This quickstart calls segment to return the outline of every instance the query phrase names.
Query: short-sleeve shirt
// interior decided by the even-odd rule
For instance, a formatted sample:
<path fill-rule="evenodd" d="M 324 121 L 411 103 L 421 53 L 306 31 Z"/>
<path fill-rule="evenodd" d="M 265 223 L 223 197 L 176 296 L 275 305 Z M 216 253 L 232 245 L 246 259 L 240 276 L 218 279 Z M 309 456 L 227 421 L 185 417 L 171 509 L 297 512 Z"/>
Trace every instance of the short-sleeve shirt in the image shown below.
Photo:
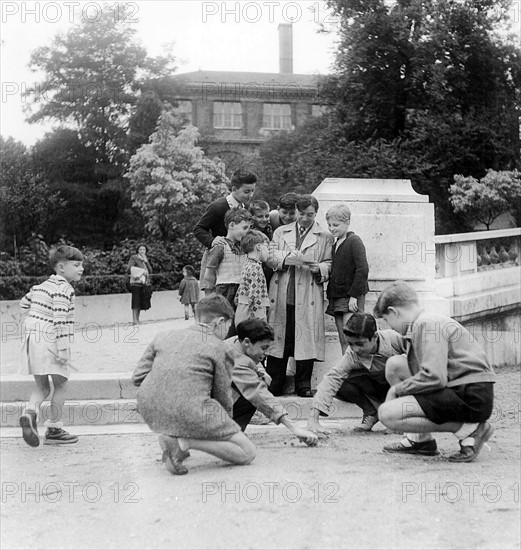
<path fill-rule="evenodd" d="M 269 297 L 267 289 L 266 280 L 262 268 L 262 263 L 247 257 L 246 263 L 242 271 L 240 284 L 236 296 L 236 304 L 247 304 L 250 312 L 254 317 L 257 317 L 256 313 L 269 305 Z"/>

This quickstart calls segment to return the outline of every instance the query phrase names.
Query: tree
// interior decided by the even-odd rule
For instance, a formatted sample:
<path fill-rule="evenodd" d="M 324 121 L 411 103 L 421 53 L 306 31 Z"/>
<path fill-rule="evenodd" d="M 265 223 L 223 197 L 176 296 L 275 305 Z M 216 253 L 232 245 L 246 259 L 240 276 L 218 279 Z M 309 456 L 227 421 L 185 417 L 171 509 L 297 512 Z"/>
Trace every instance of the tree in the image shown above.
<path fill-rule="evenodd" d="M 322 87 L 322 101 L 331 105 L 331 111 L 316 132 L 299 131 L 285 145 L 283 180 L 286 186 L 297 186 L 312 179 L 317 183 L 329 175 L 340 177 L 394 177 L 411 179 L 416 190 L 429 196 L 436 207 L 437 232 L 459 231 L 467 227 L 464 217 L 454 212 L 449 201 L 449 188 L 454 173 L 481 178 L 488 168 L 512 170 L 521 166 L 519 128 L 521 86 L 521 52 L 518 45 L 503 32 L 512 2 L 507 0 L 432 0 L 332 0 L 328 3 L 338 14 L 340 23 L 339 40 L 334 74 Z M 265 170 L 269 171 L 280 154 L 280 139 L 275 139 L 263 152 Z"/>
<path fill-rule="evenodd" d="M 125 22 L 124 13 L 114 16 L 114 8 L 105 3 L 99 20 L 94 22 L 85 19 L 65 34 L 57 35 L 50 46 L 40 47 L 32 53 L 30 65 L 33 70 L 43 71 L 45 75 L 42 84 L 29 91 L 29 97 L 33 102 L 27 107 L 38 109 L 28 117 L 29 123 L 47 119 L 56 120 L 74 129 L 85 146 L 94 148 L 97 156 L 96 169 L 99 181 L 104 182 L 119 175 L 127 158 L 127 137 L 129 121 L 138 99 L 140 82 L 146 77 L 163 75 L 173 62 L 172 57 L 147 58 L 146 50 L 136 41 L 137 29 Z M 119 11 L 123 12 L 131 4 L 118 6 Z"/>
<path fill-rule="evenodd" d="M 0 210 L 1 214 L 0 237 L 0 245 L 3 250 L 7 248 L 16 250 L 18 246 L 28 240 L 33 232 L 43 234 L 47 240 L 48 234 L 48 223 L 53 211 L 63 206 L 63 200 L 59 195 L 52 192 L 47 182 L 36 170 L 30 154 L 21 142 L 17 142 L 10 137 L 6 140 L 0 136 L 1 175 L 0 180 Z"/>
<path fill-rule="evenodd" d="M 155 133 L 151 135 L 149 144 L 142 145 L 131 158 L 129 170 L 125 175 L 129 180 L 132 200 L 134 205 L 141 213 L 146 221 L 146 227 L 151 233 L 164 239 L 171 240 L 191 232 L 195 220 L 202 214 L 208 203 L 227 192 L 228 179 L 225 174 L 223 162 L 206 158 L 201 147 L 196 146 L 200 136 L 197 128 L 191 126 L 181 127 L 181 122 L 169 111 L 164 111 L 159 118 L 158 125 Z"/>
<path fill-rule="evenodd" d="M 517 171 L 500 171 L 488 170 L 487 175 L 479 180 L 472 177 L 454 176 L 455 183 L 450 187 L 451 196 L 450 200 L 456 212 L 462 212 L 476 222 L 484 224 L 488 231 L 493 221 L 503 213 L 510 211 L 513 207 L 521 201 L 521 174 Z"/>

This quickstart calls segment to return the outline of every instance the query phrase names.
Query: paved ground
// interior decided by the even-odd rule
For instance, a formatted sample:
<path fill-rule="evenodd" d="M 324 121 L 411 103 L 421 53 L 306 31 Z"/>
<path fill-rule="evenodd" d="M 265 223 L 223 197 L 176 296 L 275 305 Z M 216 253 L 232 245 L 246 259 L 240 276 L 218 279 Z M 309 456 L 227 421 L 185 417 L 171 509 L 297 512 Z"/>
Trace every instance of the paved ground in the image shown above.
<path fill-rule="evenodd" d="M 188 461 L 189 475 L 173 477 L 161 466 L 157 437 L 142 426 L 109 428 L 110 434 L 102 434 L 91 427 L 75 446 L 28 448 L 18 436 L 1 438 L 1 548 L 404 548 L 520 548 L 519 466 L 520 462 L 519 398 L 520 392 L 519 367 L 500 371 L 496 405 L 492 419 L 496 434 L 475 463 L 453 466 L 445 457 L 456 449 L 455 439 L 447 433 L 437 437 L 442 456 L 431 458 L 384 455 L 381 446 L 397 437 L 379 432 L 368 435 L 357 435 L 351 431 L 356 420 L 330 424 L 334 432 L 315 448 L 305 448 L 278 426 L 249 427 L 249 434 L 259 450 L 254 464 L 243 467 L 228 466 L 213 457 L 194 451 Z"/>
<path fill-rule="evenodd" d="M 119 324 L 108 327 L 92 327 L 75 333 L 75 339 L 72 348 L 72 364 L 82 373 L 96 372 L 108 373 L 113 372 L 131 372 L 147 346 L 158 332 L 168 330 L 185 328 L 194 322 L 193 319 L 186 321 L 182 319 L 173 319 L 167 321 L 146 323 L 136 326 L 130 324 Z M 3 376 L 17 373 L 22 342 L 20 337 L 6 339 L 1 343 L 0 364 L 0 374 Z"/>

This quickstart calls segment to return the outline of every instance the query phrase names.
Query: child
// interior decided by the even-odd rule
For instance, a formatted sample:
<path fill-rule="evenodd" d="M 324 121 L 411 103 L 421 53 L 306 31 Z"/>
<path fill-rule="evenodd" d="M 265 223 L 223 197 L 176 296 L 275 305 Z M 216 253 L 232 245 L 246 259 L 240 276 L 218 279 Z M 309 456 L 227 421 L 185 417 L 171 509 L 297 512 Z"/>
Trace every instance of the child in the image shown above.
<path fill-rule="evenodd" d="M 358 432 L 370 432 L 378 420 L 378 408 L 385 400 L 389 387 L 385 374 L 386 361 L 391 357 L 405 353 L 406 349 L 403 338 L 393 330 L 377 330 L 376 321 L 372 315 L 364 313 L 354 313 L 343 329 L 349 346 L 337 365 L 326 374 L 318 386 L 312 405 L 308 422 L 309 430 L 325 433 L 319 422 L 319 415 L 328 416 L 334 398 L 359 405 L 363 412 L 362 422 L 353 429 Z"/>
<path fill-rule="evenodd" d="M 233 385 L 233 417 L 244 432 L 257 408 L 270 419 L 277 424 L 281 423 L 301 441 L 305 442 L 309 446 L 315 446 L 318 440 L 317 436 L 310 431 L 300 428 L 288 418 L 288 413 L 275 397 L 270 393 L 267 387 L 271 380 L 259 363 L 263 360 L 274 338 L 273 330 L 264 320 L 253 318 L 242 322 L 237 325 L 237 336 L 226 340 L 225 345 L 234 359 L 234 364 L 232 373 Z"/>
<path fill-rule="evenodd" d="M 236 303 L 235 326 L 242 321 L 254 317 L 265 320 L 267 319 L 267 308 L 269 305 L 269 298 L 264 274 L 262 268 L 262 262 L 266 261 L 269 253 L 268 244 L 268 239 L 262 232 L 255 230 L 251 230 L 241 239 L 241 249 L 247 256 L 246 262 L 242 270 L 240 283 L 236 295 Z"/>
<path fill-rule="evenodd" d="M 199 299 L 199 285 L 197 280 L 195 277 L 195 271 L 192 265 L 187 265 L 182 269 L 183 278 L 178 289 L 179 299 L 184 306 L 185 320 L 189 320 L 189 305 L 191 308 L 195 318 L 195 306 Z"/>
<path fill-rule="evenodd" d="M 201 287 L 204 291 L 204 278 L 206 267 L 206 261 L 209 250 L 215 245 L 224 243 L 224 240 L 227 233 L 227 228 L 224 222 L 224 216 L 230 209 L 241 208 L 247 208 L 252 198 L 256 188 L 257 176 L 251 172 L 239 169 L 233 173 L 230 182 L 230 194 L 211 203 L 199 221 L 194 227 L 194 236 L 206 247 L 201 262 L 201 270 L 200 275 Z"/>
<path fill-rule="evenodd" d="M 297 217 L 296 210 L 296 203 L 299 196 L 295 193 L 291 192 L 281 196 L 278 203 L 277 209 L 270 212 L 270 224 L 273 230 L 276 229 L 282 225 L 286 225 L 295 222 Z"/>
<path fill-rule="evenodd" d="M 208 295 L 214 292 L 225 296 L 235 310 L 235 298 L 241 278 L 242 269 L 246 260 L 246 256 L 242 251 L 240 244 L 241 240 L 251 227 L 251 215 L 246 209 L 238 208 L 228 211 L 225 215 L 225 224 L 227 228 L 227 236 L 223 243 L 215 246 L 208 252 L 204 281 L 205 294 Z M 235 328 L 232 320 L 229 337 L 235 334 Z"/>
<path fill-rule="evenodd" d="M 391 386 L 386 401 L 379 409 L 380 421 L 388 427 L 399 432 L 411 432 L 399 443 L 383 447 L 384 452 L 409 454 L 438 455 L 437 444 L 429 432 L 452 432 L 459 440 L 460 452 L 450 456 L 449 462 L 471 462 L 477 457 L 484 443 L 492 436 L 493 428 L 488 422 L 493 406 L 493 386 L 495 374 L 488 361 L 484 352 L 464 327 L 450 317 L 426 312 L 421 309 L 416 292 L 409 284 L 399 281 L 384 288 L 376 303 L 375 314 L 384 319 L 395 330 L 405 336 L 408 346 L 407 356 L 390 357 L 386 367 L 386 376 Z"/>
<path fill-rule="evenodd" d="M 252 228 L 264 233 L 268 238 L 271 241 L 273 234 L 273 230 L 270 223 L 270 215 L 269 204 L 266 202 L 261 200 L 257 200 L 250 203 L 249 210 L 252 216 Z"/>
<path fill-rule="evenodd" d="M 235 464 L 248 464 L 255 458 L 255 448 L 232 419 L 231 374 L 227 366 L 225 347 L 222 343 L 233 315 L 233 310 L 226 299 L 218 294 L 201 298 L 196 307 L 197 324 L 187 329 L 159 334 L 145 351 L 132 376 L 133 384 L 139 387 L 137 398 L 139 412 L 152 430 L 158 433 L 165 466 L 172 474 L 181 475 L 189 472 L 182 462 L 189 456 L 188 449 L 195 449 L 203 451 Z"/>
<path fill-rule="evenodd" d="M 36 387 L 19 421 L 24 441 L 30 446 L 38 447 L 40 442 L 37 427 L 37 420 L 41 404 L 51 393 L 49 376 L 52 380 L 54 390 L 52 394 L 49 420 L 45 421 L 46 431 L 44 437 L 44 445 L 72 444 L 78 442 L 78 437 L 65 431 L 61 420 L 70 368 L 70 346 L 74 336 L 74 313 L 75 297 L 71 282 L 80 280 L 83 272 L 83 255 L 77 248 L 63 245 L 51 251 L 50 264 L 55 273 L 44 282 L 31 288 L 30 292 L 21 300 L 20 306 L 25 323 L 26 335 L 22 352 L 22 361 L 21 374 L 33 374 L 36 383 Z"/>
<path fill-rule="evenodd" d="M 359 237 L 349 230 L 351 213 L 347 205 L 341 204 L 330 208 L 326 214 L 326 218 L 330 232 L 336 240 L 333 246 L 333 257 L 331 273 L 327 287 L 326 295 L 329 301 L 326 313 L 334 317 L 343 355 L 348 345 L 343 328 L 352 314 L 358 311 L 363 312 L 365 305 L 365 295 L 368 291 L 368 266 L 364 244 Z"/>

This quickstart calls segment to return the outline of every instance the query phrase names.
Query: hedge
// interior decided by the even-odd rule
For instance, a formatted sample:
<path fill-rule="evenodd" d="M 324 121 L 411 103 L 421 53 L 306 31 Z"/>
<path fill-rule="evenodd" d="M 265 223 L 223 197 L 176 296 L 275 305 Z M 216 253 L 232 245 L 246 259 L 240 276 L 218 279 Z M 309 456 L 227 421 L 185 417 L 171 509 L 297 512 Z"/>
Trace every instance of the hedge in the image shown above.
<path fill-rule="evenodd" d="M 85 295 L 100 295 L 126 293 L 130 292 L 129 279 L 129 275 L 100 275 L 96 276 L 84 276 L 80 282 L 73 283 L 76 295 L 80 296 Z M 0 277 L 0 300 L 19 300 L 30 290 L 31 286 L 38 284 L 46 280 L 47 276 L 27 276 L 18 275 L 14 276 Z M 154 291 L 167 290 L 174 290 L 178 288 L 179 284 L 179 275 L 172 273 L 157 273 L 151 275 L 151 283 Z"/>

